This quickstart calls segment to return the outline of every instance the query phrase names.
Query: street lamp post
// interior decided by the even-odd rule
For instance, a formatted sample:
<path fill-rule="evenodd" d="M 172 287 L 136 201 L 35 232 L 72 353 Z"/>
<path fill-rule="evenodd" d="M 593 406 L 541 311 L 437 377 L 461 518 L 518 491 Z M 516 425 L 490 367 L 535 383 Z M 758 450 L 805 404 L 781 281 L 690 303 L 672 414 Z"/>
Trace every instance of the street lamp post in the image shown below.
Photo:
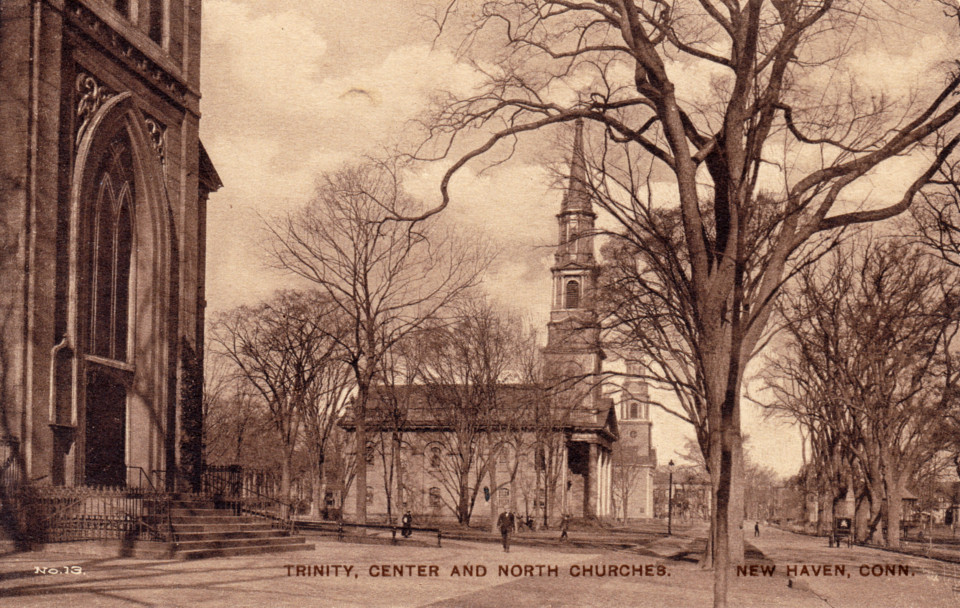
<path fill-rule="evenodd" d="M 671 459 L 668 464 L 669 470 L 668 497 L 668 535 L 672 535 L 672 480 L 674 463 Z"/>

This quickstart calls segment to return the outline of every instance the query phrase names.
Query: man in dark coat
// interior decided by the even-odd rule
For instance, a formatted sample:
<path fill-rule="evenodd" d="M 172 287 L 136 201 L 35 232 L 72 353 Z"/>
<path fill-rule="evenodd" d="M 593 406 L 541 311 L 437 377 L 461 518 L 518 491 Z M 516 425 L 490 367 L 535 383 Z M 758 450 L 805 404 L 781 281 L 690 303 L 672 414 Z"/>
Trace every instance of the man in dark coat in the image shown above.
<path fill-rule="evenodd" d="M 563 514 L 560 525 L 561 529 L 560 541 L 562 542 L 568 540 L 569 518 L 569 514 Z"/>
<path fill-rule="evenodd" d="M 409 510 L 404 513 L 402 520 L 402 535 L 405 539 L 412 535 L 412 516 Z"/>
<path fill-rule="evenodd" d="M 509 552 L 509 536 L 513 529 L 515 524 L 515 520 L 513 514 L 507 511 L 500 514 L 497 524 L 501 534 L 503 547 L 505 552 Z"/>

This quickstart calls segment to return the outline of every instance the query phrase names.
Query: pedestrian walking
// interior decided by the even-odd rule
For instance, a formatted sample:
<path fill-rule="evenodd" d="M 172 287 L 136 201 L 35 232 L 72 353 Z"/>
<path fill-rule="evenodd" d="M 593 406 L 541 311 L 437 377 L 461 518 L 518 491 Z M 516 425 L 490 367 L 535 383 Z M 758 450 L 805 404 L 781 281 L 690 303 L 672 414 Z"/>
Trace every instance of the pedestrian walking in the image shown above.
<path fill-rule="evenodd" d="M 560 526 L 561 529 L 560 542 L 568 541 L 569 516 L 569 515 L 563 513 Z"/>
<path fill-rule="evenodd" d="M 759 537 L 760 533 L 759 524 L 758 520 L 755 524 L 754 533 L 755 533 L 755 537 Z"/>
<path fill-rule="evenodd" d="M 512 514 L 508 511 L 507 511 L 500 514 L 497 523 L 501 533 L 504 552 L 509 552 L 509 536 L 513 529 L 515 520 Z"/>
<path fill-rule="evenodd" d="M 405 539 L 412 535 L 412 516 L 409 510 L 404 513 L 402 520 L 402 535 Z"/>

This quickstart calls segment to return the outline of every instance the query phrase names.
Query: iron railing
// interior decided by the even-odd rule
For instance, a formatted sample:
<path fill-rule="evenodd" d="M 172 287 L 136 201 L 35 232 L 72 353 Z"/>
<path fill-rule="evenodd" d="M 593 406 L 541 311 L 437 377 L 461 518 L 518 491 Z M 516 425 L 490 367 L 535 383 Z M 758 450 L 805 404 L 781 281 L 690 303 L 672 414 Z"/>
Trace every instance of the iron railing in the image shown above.
<path fill-rule="evenodd" d="M 43 486 L 25 488 L 19 493 L 18 500 L 21 511 L 30 523 L 28 531 L 29 540 L 36 542 L 59 542 L 106 539 L 173 541 L 169 521 L 169 496 L 144 488 L 73 486 Z"/>
<path fill-rule="evenodd" d="M 18 487 L 21 481 L 21 468 L 19 465 L 19 442 L 16 438 L 10 437 L 0 437 L 0 485 L 7 489 Z"/>
<path fill-rule="evenodd" d="M 296 526 L 293 503 L 278 497 L 280 486 L 274 474 L 255 469 L 245 469 L 236 464 L 229 466 L 208 466 L 203 469 L 200 478 L 200 491 L 196 494 L 213 501 L 216 507 L 229 510 L 236 515 L 251 515 L 267 521 L 272 527 L 293 532 Z M 186 489 L 192 487 L 193 481 L 177 471 L 156 470 L 159 487 Z"/>
<path fill-rule="evenodd" d="M 133 541 L 144 540 L 176 542 L 170 507 L 175 495 L 189 493 L 213 501 L 217 507 L 227 509 L 238 515 L 252 515 L 267 521 L 274 527 L 294 532 L 295 524 L 293 504 L 278 497 L 279 487 L 276 477 L 263 471 L 245 470 L 238 466 L 205 468 L 199 477 L 200 485 L 199 492 L 192 492 L 196 478 L 160 470 L 149 473 L 137 466 L 127 466 L 128 485 L 124 487 L 88 486 L 54 486 L 19 483 L 16 443 L 0 439 L 0 465 L 12 459 L 14 472 L 7 476 L 7 468 L 0 469 L 4 512 L 11 513 L 23 524 L 17 526 L 27 541 L 40 543 L 106 539 Z"/>

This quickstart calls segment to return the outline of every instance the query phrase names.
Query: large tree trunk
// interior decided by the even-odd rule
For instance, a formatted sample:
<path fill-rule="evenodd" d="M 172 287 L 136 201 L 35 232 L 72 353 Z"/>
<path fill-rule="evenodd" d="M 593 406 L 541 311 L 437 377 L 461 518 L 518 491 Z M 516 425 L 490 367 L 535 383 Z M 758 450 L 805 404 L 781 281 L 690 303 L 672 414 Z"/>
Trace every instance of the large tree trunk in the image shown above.
<path fill-rule="evenodd" d="M 495 457 L 491 456 L 488 460 L 488 467 L 490 498 L 490 518 L 489 523 L 490 531 L 494 533 L 498 533 L 497 521 L 499 514 L 499 493 L 497 490 L 497 479 Z"/>
<path fill-rule="evenodd" d="M 366 372 L 358 373 L 362 380 L 358 384 L 358 394 L 356 412 L 356 460 L 355 464 L 356 470 L 354 481 L 356 494 L 355 521 L 360 524 L 365 524 L 367 519 L 367 454 L 366 409 L 370 385 L 366 381 Z"/>
<path fill-rule="evenodd" d="M 406 510 L 404 503 L 405 499 L 404 492 L 403 469 L 402 462 L 402 440 L 399 432 L 395 431 L 392 435 L 392 461 L 394 470 L 395 484 L 394 496 L 396 497 L 397 512 L 401 517 Z"/>
<path fill-rule="evenodd" d="M 310 517 L 315 519 L 320 517 L 321 504 L 323 500 L 323 492 L 321 476 L 321 468 L 317 466 L 311 466 L 311 496 Z"/>
<path fill-rule="evenodd" d="M 899 547 L 901 532 L 902 508 L 902 499 L 904 492 L 902 475 L 890 463 L 885 468 L 885 498 L 886 508 L 884 508 L 886 528 L 885 547 Z"/>
<path fill-rule="evenodd" d="M 291 478 L 293 455 L 293 449 L 284 448 L 282 457 L 281 468 L 281 480 L 280 495 L 282 500 L 288 505 L 291 501 Z M 289 507 L 283 506 L 283 517 L 291 514 L 287 512 Z"/>

